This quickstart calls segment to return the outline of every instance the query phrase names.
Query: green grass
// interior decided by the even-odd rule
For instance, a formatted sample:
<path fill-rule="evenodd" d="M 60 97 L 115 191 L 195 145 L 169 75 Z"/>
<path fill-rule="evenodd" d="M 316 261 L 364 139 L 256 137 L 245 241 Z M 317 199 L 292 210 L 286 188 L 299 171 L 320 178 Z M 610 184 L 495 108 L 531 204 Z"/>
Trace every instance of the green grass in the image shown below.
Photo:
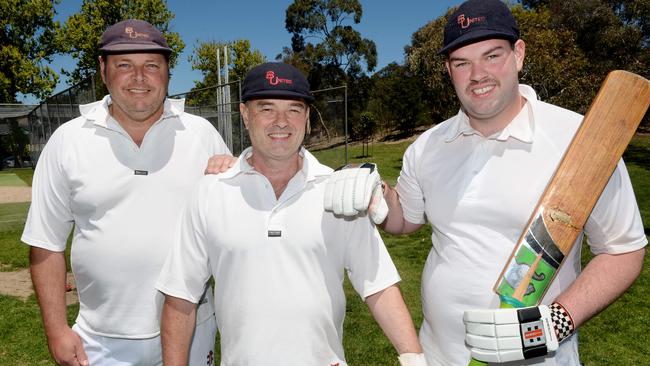
<path fill-rule="evenodd" d="M 32 168 L 13 168 L 9 169 L 0 171 L 0 186 L 31 186 L 34 169 Z"/>
<path fill-rule="evenodd" d="M 650 345 L 646 342 L 650 320 L 650 269 L 647 259 L 640 277 L 630 290 L 611 306 L 580 329 L 580 350 L 583 363 L 587 366 L 624 365 L 638 365 L 647 364 L 647 356 L 650 352 Z M 8 296 L 0 296 L 0 340 L 0 365 L 51 365 L 43 332 L 38 307 L 33 297 L 25 302 Z M 395 352 L 373 320 L 366 306 L 346 280 L 347 307 L 344 331 L 344 344 L 348 361 L 352 365 L 358 366 L 397 365 Z M 430 228 L 426 227 L 417 233 L 402 236 L 382 235 L 403 279 L 401 285 L 404 297 L 418 328 L 422 320 L 420 301 L 420 275 L 430 247 Z M 643 218 L 647 236 L 650 232 L 650 136 L 637 136 L 627 151 L 625 157 Z M 386 144 L 375 143 L 372 147 L 373 157 L 362 157 L 361 146 L 350 146 L 348 153 L 351 162 L 368 161 L 376 162 L 384 179 L 394 184 L 399 173 L 403 151 L 409 145 L 409 141 Z M 27 267 L 27 247 L 19 242 L 21 223 L 13 223 L 7 227 L 0 226 L 0 263 L 16 268 Z M 26 214 L 27 204 L 0 204 L 0 221 L 6 216 Z M 342 150 L 315 153 L 323 162 L 334 161 L 333 166 L 338 166 Z M 69 322 L 73 321 L 78 309 L 77 305 L 68 307 Z M 31 183 L 30 168 L 20 177 Z M 583 250 L 583 257 L 586 262 L 590 257 L 587 250 Z"/>

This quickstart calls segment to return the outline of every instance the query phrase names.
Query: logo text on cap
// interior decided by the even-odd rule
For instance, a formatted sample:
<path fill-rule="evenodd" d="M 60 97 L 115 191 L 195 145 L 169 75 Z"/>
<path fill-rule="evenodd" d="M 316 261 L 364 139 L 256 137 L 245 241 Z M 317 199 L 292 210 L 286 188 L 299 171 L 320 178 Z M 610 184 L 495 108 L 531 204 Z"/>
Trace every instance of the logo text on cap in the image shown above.
<path fill-rule="evenodd" d="M 275 75 L 274 71 L 267 71 L 266 74 L 265 78 L 269 81 L 269 84 L 273 85 L 277 85 L 283 83 L 289 85 L 293 83 L 294 82 L 290 79 L 286 79 L 280 78 Z"/>
<path fill-rule="evenodd" d="M 471 24 L 485 21 L 486 17 L 484 16 L 470 18 L 466 18 L 464 14 L 460 14 L 457 19 L 457 23 L 464 29 L 470 26 Z"/>
<path fill-rule="evenodd" d="M 136 31 L 131 27 L 126 27 L 124 32 L 128 34 L 130 38 L 137 38 L 141 37 L 145 38 L 149 38 L 149 35 L 145 33 L 139 33 Z"/>

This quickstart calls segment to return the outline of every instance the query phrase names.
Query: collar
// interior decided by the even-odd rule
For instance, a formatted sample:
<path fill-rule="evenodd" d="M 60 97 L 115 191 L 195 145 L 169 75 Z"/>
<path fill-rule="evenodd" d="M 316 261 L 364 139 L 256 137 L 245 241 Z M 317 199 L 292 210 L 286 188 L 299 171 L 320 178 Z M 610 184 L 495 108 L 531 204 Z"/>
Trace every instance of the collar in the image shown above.
<path fill-rule="evenodd" d="M 319 177 L 330 176 L 332 172 L 332 169 L 322 164 L 308 151 L 303 147 L 301 147 L 299 153 L 303 160 L 302 168 L 297 174 L 302 173 L 306 178 L 307 182 L 318 179 Z M 223 179 L 231 179 L 241 174 L 245 174 L 252 173 L 254 170 L 252 166 L 248 163 L 248 159 L 253 155 L 253 148 L 248 146 L 240 155 L 234 166 L 225 172 L 221 173 L 220 176 Z"/>
<path fill-rule="evenodd" d="M 88 120 L 93 122 L 93 124 L 103 127 L 108 128 L 110 122 L 115 123 L 115 120 L 110 116 L 109 109 L 109 105 L 113 103 L 110 95 L 106 95 L 102 100 L 87 104 L 79 105 L 80 114 Z M 166 98 L 163 107 L 163 113 L 160 120 L 176 116 L 178 116 L 184 112 L 184 105 L 185 99 L 174 99 Z"/>
<path fill-rule="evenodd" d="M 520 94 L 525 98 L 527 102 L 517 116 L 501 131 L 487 137 L 489 139 L 504 141 L 511 137 L 526 143 L 532 143 L 534 132 L 534 112 L 537 101 L 537 96 L 534 90 L 528 85 L 520 84 L 519 89 Z M 480 133 L 470 126 L 468 115 L 461 109 L 455 117 L 445 134 L 445 142 L 451 142 L 461 136 L 480 135 Z"/>

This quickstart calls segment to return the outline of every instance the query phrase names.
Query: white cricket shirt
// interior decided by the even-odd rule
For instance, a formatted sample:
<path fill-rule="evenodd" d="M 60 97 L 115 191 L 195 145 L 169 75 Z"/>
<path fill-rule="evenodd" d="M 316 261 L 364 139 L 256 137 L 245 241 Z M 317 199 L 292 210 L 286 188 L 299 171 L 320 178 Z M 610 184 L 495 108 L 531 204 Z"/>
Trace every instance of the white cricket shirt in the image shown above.
<path fill-rule="evenodd" d="M 202 291 L 202 285 L 212 274 L 215 279 L 215 304 L 217 321 L 221 338 L 221 366 L 255 365 L 276 366 L 285 365 L 346 365 L 341 342 L 346 302 L 342 284 L 346 270 L 354 289 L 364 298 L 399 282 L 399 276 L 377 231 L 369 220 L 344 220 L 324 211 L 323 198 L 326 181 L 333 170 L 322 165 L 306 150 L 302 149 L 303 168 L 293 177 L 278 200 L 266 177 L 254 170 L 245 160 L 252 154 L 250 148 L 242 153 L 237 165 L 221 175 L 204 177 L 183 216 L 179 235 L 156 286 L 166 294 L 196 302 Z"/>
<path fill-rule="evenodd" d="M 87 332 L 105 336 L 123 338 L 147 338 L 159 335 L 159 318 L 163 296 L 155 289 L 154 284 L 171 245 L 175 226 L 191 189 L 202 176 L 209 157 L 215 154 L 229 154 L 229 150 L 216 130 L 206 119 L 183 112 L 184 101 L 166 99 L 162 117 L 148 130 L 139 148 L 107 111 L 111 101 L 108 95 L 102 101 L 80 106 L 81 116 L 62 125 L 53 133 L 41 154 L 34 174 L 32 200 L 26 224 L 21 240 L 30 245 L 54 251 L 65 251 L 67 237 L 74 225 L 70 258 L 80 302 L 80 309 L 76 322 Z"/>
<path fill-rule="evenodd" d="M 422 276 L 422 296 L 424 319 L 420 335 L 429 366 L 467 365 L 470 355 L 464 343 L 463 312 L 468 309 L 497 308 L 500 300 L 492 289 L 537 203 L 580 123 L 582 115 L 539 101 L 532 88 L 520 84 L 520 91 L 527 101 L 521 112 L 504 130 L 486 138 L 470 127 L 467 115 L 463 112 L 423 133 L 406 151 L 397 187 L 406 220 L 412 223 L 430 222 L 433 228 L 432 245 Z M 631 184 L 625 166 L 621 160 L 584 228 L 593 253 L 623 253 L 640 249 L 647 243 Z M 549 303 L 571 284 L 580 272 L 580 246 L 575 244 L 541 303 Z M 556 356 L 523 364 L 578 365 L 577 336 L 561 344 Z"/>

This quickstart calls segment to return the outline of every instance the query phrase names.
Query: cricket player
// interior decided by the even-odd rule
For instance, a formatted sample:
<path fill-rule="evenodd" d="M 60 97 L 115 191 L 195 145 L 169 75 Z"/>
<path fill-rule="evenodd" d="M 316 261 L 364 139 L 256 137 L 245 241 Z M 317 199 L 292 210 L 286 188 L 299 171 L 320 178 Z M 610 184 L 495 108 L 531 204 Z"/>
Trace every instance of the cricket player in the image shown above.
<path fill-rule="evenodd" d="M 511 335 L 494 330 L 500 316 L 517 319 L 517 309 L 497 310 L 500 300 L 492 289 L 548 182 L 582 120 L 582 115 L 539 101 L 532 87 L 519 84 L 518 75 L 524 64 L 525 44 L 519 37 L 519 28 L 508 7 L 500 0 L 468 0 L 448 17 L 442 50 L 447 70 L 461 104 L 458 114 L 423 133 L 405 152 L 402 169 L 395 190 L 386 184 L 383 193 L 376 170 L 357 168 L 334 175 L 325 197 L 325 206 L 337 214 L 352 215 L 365 211 L 371 201 L 369 213 L 387 232 L 410 233 L 429 223 L 432 227 L 432 245 L 422 276 L 422 299 L 424 319 L 420 332 L 420 340 L 429 365 L 467 366 L 471 356 L 494 364 L 579 366 L 577 329 L 623 294 L 638 276 L 642 267 L 647 241 L 625 163 L 620 161 L 573 248 L 539 306 L 528 310 L 542 318 L 546 346 L 534 355 L 528 352 L 521 339 L 511 342 Z M 594 257 L 581 272 L 580 251 L 584 234 Z M 463 318 L 473 318 L 479 311 L 486 319 L 484 324 L 463 326 Z"/>
<path fill-rule="evenodd" d="M 32 201 L 21 241 L 30 245 L 30 269 L 41 312 L 50 352 L 55 362 L 61 365 L 123 366 L 130 365 L 161 365 L 162 359 L 159 322 L 163 297 L 153 286 L 172 241 L 176 222 L 192 188 L 201 177 L 208 158 L 216 154 L 230 154 L 220 135 L 207 120 L 184 112 L 184 101 L 166 98 L 169 79 L 169 56 L 171 51 L 162 33 L 146 21 L 131 19 L 110 26 L 101 37 L 99 61 L 102 79 L 110 93 L 100 101 L 80 106 L 81 116 L 61 125 L 52 135 L 41 154 L 34 174 Z M 204 282 L 196 307 L 196 322 L 191 325 L 193 336 L 190 357 L 191 365 L 212 365 L 216 325 L 211 293 Z M 76 281 L 80 304 L 79 313 L 71 329 L 67 324 L 64 283 L 66 276 L 65 250 L 68 237 L 73 228 L 70 261 Z"/>
<path fill-rule="evenodd" d="M 163 353 L 165 366 L 185 365 L 198 302 L 201 298 L 205 281 L 213 275 L 215 282 L 215 306 L 221 341 L 221 366 L 261 365 L 270 366 L 347 365 L 342 344 L 343 322 L 346 308 L 343 281 L 346 270 L 353 287 L 365 301 L 375 319 L 397 351 L 401 365 L 426 366 L 411 318 L 397 285 L 400 278 L 374 225 L 368 220 L 340 220 L 322 209 L 325 184 L 332 171 L 301 146 L 309 117 L 309 103 L 313 101 L 306 78 L 293 66 L 282 63 L 265 63 L 252 69 L 245 78 L 240 109 L 253 146 L 242 152 L 234 167 L 224 173 L 203 178 L 184 212 L 174 246 L 161 272 L 157 286 L 165 295 L 162 322 Z"/>

